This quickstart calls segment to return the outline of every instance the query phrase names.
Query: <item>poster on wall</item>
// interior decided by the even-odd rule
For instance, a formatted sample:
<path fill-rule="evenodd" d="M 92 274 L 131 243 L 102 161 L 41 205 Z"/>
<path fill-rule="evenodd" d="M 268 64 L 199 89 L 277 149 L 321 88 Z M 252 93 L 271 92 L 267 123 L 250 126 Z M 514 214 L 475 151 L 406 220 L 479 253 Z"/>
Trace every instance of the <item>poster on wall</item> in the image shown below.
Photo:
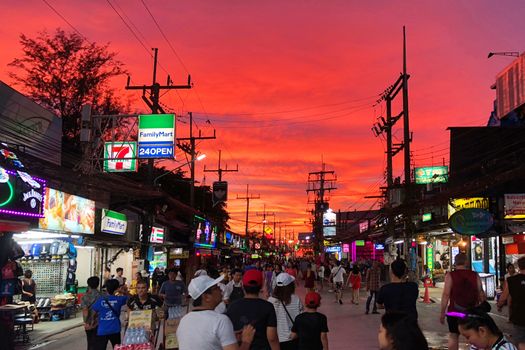
<path fill-rule="evenodd" d="M 50 188 L 46 188 L 45 192 L 44 211 L 45 217 L 39 220 L 39 228 L 45 230 L 52 230 L 75 233 L 94 234 L 95 210 L 95 201 L 63 192 Z"/>

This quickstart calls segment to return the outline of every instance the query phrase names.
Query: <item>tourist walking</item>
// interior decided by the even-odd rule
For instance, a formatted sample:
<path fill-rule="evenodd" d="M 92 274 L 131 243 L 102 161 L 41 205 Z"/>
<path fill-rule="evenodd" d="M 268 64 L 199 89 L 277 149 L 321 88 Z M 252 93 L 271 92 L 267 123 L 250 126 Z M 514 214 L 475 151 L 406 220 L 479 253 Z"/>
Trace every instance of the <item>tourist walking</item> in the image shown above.
<path fill-rule="evenodd" d="M 247 325 L 253 325 L 255 329 L 255 333 L 253 341 L 250 348 L 252 350 L 266 350 L 270 349 L 275 350 L 279 349 L 279 340 L 277 332 L 277 325 L 276 314 L 273 305 L 269 302 L 259 298 L 259 294 L 263 286 L 263 277 L 262 272 L 256 269 L 252 269 L 245 272 L 242 279 L 245 292 L 244 298 L 237 300 L 229 305 L 226 313 L 232 322 L 235 331 L 239 332 Z"/>
<path fill-rule="evenodd" d="M 121 324 L 120 319 L 121 309 L 126 303 L 129 297 L 125 296 L 114 296 L 115 292 L 119 289 L 119 282 L 115 279 L 107 281 L 106 286 L 108 295 L 101 295 L 92 306 L 92 310 L 98 314 L 98 324 L 95 350 L 106 350 L 108 340 L 114 346 L 121 343 Z"/>
<path fill-rule="evenodd" d="M 222 300 L 221 288 L 217 285 L 222 281 L 223 276 L 213 279 L 205 274 L 192 279 L 188 287 L 188 291 L 193 300 L 193 310 L 182 318 L 179 325 L 176 333 L 179 346 L 179 350 L 192 350 L 196 349 L 203 350 L 249 350 L 255 331 L 251 325 L 241 328 L 241 344 L 239 348 L 237 336 L 236 338 L 232 323 L 226 315 L 215 312 L 214 310 Z"/>
<path fill-rule="evenodd" d="M 347 281 L 347 285 L 351 287 L 352 293 L 352 303 L 358 305 L 359 303 L 359 297 L 361 285 L 361 274 L 357 265 L 358 264 L 354 264 L 350 273 Z"/>
<path fill-rule="evenodd" d="M 323 314 L 318 312 L 317 310 L 321 303 L 321 295 L 315 292 L 308 292 L 305 297 L 305 311 L 296 317 L 292 328 L 291 339 L 298 339 L 297 350 L 329 350 L 328 339 L 328 332 L 327 317 Z"/>
<path fill-rule="evenodd" d="M 498 302 L 498 309 L 501 310 L 507 300 L 509 306 L 510 320 L 514 327 L 511 336 L 511 341 L 515 344 L 519 345 L 520 350 L 525 350 L 525 257 L 521 257 L 518 261 L 518 265 L 519 273 L 516 274 L 507 278 L 505 282 L 505 286 L 502 294 Z"/>
<path fill-rule="evenodd" d="M 277 331 L 281 350 L 294 350 L 297 346 L 297 341 L 291 339 L 291 331 L 295 319 L 304 309 L 304 308 L 299 298 L 295 293 L 295 278 L 287 273 L 281 273 L 276 279 L 276 286 L 273 295 L 267 300 L 274 305 L 277 321 Z"/>
<path fill-rule="evenodd" d="M 312 269 L 312 264 L 308 263 L 304 277 L 305 283 L 305 288 L 309 291 L 314 291 L 315 287 L 315 282 L 316 278 L 315 273 Z"/>
<path fill-rule="evenodd" d="M 390 266 L 391 283 L 389 283 L 381 287 L 377 296 L 377 304 L 384 306 L 386 312 L 392 312 L 394 311 L 403 312 L 407 314 L 415 320 L 418 318 L 416 303 L 419 296 L 419 292 L 418 285 L 414 282 L 406 282 L 407 267 L 405 261 L 398 257 Z"/>
<path fill-rule="evenodd" d="M 479 275 L 475 272 L 467 268 L 467 255 L 464 253 L 458 253 L 455 258 L 455 263 L 456 267 L 454 271 L 448 273 L 445 278 L 445 284 L 442 295 L 441 306 L 440 321 L 443 325 L 446 317 L 449 330 L 448 345 L 448 349 L 453 350 L 458 350 L 459 344 L 459 332 L 457 318 L 446 316 L 446 312 L 463 312 L 478 305 L 486 299 L 482 287 Z"/>
<path fill-rule="evenodd" d="M 87 350 L 94 350 L 96 345 L 97 332 L 98 320 L 95 313 L 92 309 L 93 304 L 97 301 L 101 294 L 101 293 L 98 289 L 101 280 L 97 276 L 93 276 L 87 279 L 87 283 L 88 287 L 86 293 L 82 296 L 80 305 L 81 307 L 83 319 L 87 342 Z"/>
<path fill-rule="evenodd" d="M 168 280 L 163 283 L 159 291 L 159 295 L 162 299 L 164 304 L 163 306 L 166 318 L 170 319 L 174 319 L 182 317 L 184 313 L 184 309 L 182 305 L 183 297 L 187 292 L 186 286 L 183 281 L 177 278 L 178 272 L 174 269 L 170 269 L 168 272 Z"/>
<path fill-rule="evenodd" d="M 380 282 L 381 270 L 377 261 L 373 261 L 372 267 L 367 270 L 366 275 L 366 289 L 369 294 L 366 303 L 366 309 L 365 313 L 369 315 L 371 301 L 374 300 L 372 311 L 372 314 L 378 314 L 377 309 L 377 294 L 379 290 L 380 286 Z"/>
<path fill-rule="evenodd" d="M 382 316 L 378 334 L 379 350 L 427 350 L 429 349 L 427 341 L 416 321 L 412 317 L 405 313 L 393 311 L 395 312 L 386 313 Z"/>
<path fill-rule="evenodd" d="M 334 284 L 335 294 L 334 292 L 335 297 L 335 301 L 339 303 L 339 304 L 343 304 L 342 299 L 343 290 L 344 276 L 346 275 L 346 271 L 345 270 L 342 266 L 340 261 L 336 260 L 335 265 L 332 269 L 331 272 L 330 278 Z"/>

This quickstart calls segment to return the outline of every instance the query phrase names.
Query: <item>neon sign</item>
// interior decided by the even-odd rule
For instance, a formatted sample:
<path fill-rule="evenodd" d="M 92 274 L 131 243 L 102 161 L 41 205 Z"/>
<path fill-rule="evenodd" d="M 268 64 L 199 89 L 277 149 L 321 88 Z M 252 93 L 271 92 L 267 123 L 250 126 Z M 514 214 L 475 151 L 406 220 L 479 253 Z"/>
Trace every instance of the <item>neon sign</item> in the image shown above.
<path fill-rule="evenodd" d="M 26 173 L 17 172 L 5 169 L 0 166 L 0 216 L 4 215 L 15 216 L 40 218 L 44 217 L 43 209 L 44 193 L 46 184 L 45 180 L 33 177 Z"/>

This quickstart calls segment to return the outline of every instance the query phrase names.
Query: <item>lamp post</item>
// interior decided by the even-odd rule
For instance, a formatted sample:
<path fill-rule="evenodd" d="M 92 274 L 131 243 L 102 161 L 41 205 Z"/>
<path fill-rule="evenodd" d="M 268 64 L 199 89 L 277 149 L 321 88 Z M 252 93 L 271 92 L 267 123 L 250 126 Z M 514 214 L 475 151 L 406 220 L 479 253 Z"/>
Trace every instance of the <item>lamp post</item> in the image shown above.
<path fill-rule="evenodd" d="M 200 155 L 181 165 L 159 176 L 154 179 L 153 183 L 154 187 L 156 187 L 159 179 L 169 174 L 174 172 L 179 169 L 187 165 L 189 165 L 192 167 L 193 167 L 195 162 L 203 159 L 206 158 L 206 154 L 200 154 Z M 192 186 L 194 185 L 193 183 Z"/>

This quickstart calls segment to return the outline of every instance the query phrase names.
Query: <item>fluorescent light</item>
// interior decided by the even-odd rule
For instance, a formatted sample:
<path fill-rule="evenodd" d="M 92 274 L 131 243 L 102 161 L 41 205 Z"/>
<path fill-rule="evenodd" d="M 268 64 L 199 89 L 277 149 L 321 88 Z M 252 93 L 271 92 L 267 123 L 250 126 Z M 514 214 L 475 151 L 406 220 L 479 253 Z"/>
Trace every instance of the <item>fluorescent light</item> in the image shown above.
<path fill-rule="evenodd" d="M 93 249 L 96 247 L 90 246 L 75 246 L 77 245 L 73 246 L 78 249 Z"/>
<path fill-rule="evenodd" d="M 40 240 L 32 240 L 19 242 L 22 244 L 42 244 L 53 243 L 54 240 L 52 239 L 44 239 Z"/>
<path fill-rule="evenodd" d="M 424 245 L 427 245 L 429 243 L 427 241 L 423 241 L 418 244 Z"/>
<path fill-rule="evenodd" d="M 399 244 L 404 243 L 404 240 L 398 240 L 393 243 L 395 244 Z"/>
<path fill-rule="evenodd" d="M 196 161 L 199 161 L 205 158 L 206 158 L 206 154 L 200 154 L 200 155 L 196 157 Z"/>

